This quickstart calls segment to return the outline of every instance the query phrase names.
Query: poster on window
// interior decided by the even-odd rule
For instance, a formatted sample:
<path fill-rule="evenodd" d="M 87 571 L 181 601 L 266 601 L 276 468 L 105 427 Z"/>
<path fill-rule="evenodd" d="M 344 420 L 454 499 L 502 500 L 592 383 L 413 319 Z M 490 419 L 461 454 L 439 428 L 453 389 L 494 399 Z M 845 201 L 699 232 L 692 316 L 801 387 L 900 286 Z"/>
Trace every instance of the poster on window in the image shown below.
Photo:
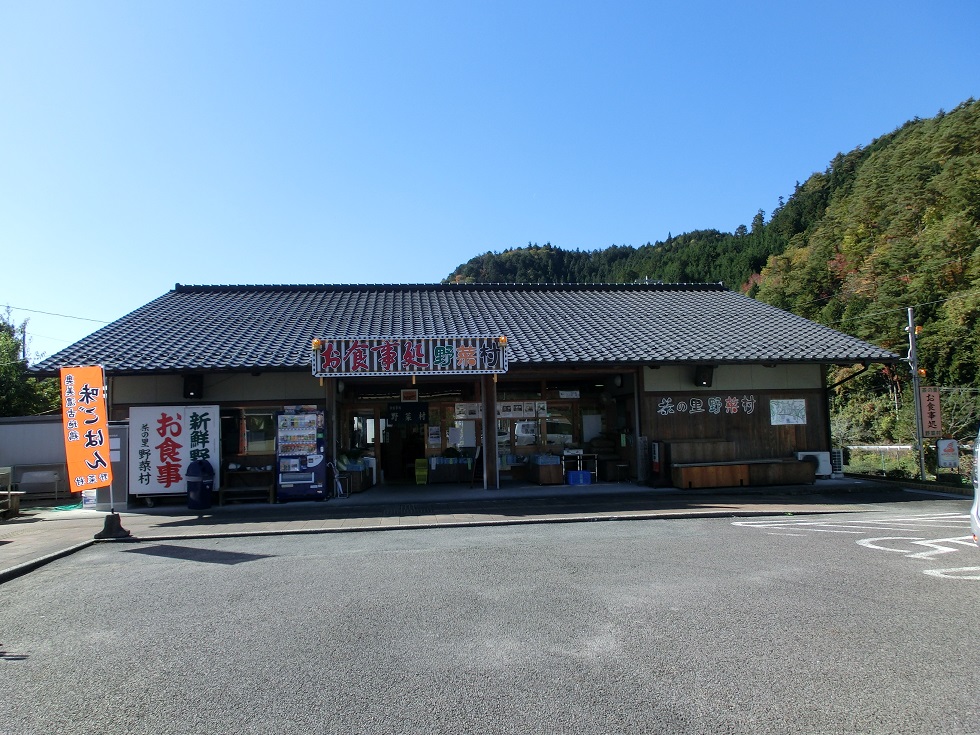
<path fill-rule="evenodd" d="M 206 460 L 210 462 L 215 472 L 215 488 L 219 487 L 220 443 L 219 407 L 215 405 L 137 407 L 130 410 L 130 447 L 129 460 L 130 474 L 129 491 L 131 495 L 182 494 L 187 492 L 185 475 L 191 461 Z"/>
<path fill-rule="evenodd" d="M 482 417 L 482 403 L 455 403 L 455 418 L 459 420 L 464 419 L 474 419 Z"/>

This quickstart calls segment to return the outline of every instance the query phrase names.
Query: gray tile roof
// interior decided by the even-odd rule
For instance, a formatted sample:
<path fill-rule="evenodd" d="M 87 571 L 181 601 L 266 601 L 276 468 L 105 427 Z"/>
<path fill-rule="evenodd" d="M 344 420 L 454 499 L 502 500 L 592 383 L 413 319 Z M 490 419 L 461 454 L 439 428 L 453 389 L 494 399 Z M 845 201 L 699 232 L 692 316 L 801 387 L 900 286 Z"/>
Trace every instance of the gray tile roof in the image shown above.
<path fill-rule="evenodd" d="M 34 366 L 37 372 L 49 375 L 65 364 L 102 364 L 111 373 L 310 369 L 310 339 L 331 336 L 405 336 L 502 334 L 508 337 L 510 368 L 534 364 L 575 363 L 585 364 L 758 363 L 808 362 L 813 363 L 896 362 L 897 354 L 728 290 L 718 284 L 513 285 L 503 284 L 421 285 L 290 285 L 188 286 L 177 284 L 174 289 Z"/>

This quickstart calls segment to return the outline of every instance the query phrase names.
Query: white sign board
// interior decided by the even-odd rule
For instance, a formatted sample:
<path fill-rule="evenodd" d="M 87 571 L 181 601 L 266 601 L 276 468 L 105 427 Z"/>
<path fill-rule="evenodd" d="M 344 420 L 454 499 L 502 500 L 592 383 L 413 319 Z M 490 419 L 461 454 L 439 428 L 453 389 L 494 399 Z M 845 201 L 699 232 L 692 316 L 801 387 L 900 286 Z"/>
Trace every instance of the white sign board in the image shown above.
<path fill-rule="evenodd" d="M 937 442 L 937 464 L 939 468 L 959 468 L 959 452 L 958 441 L 951 439 L 939 439 Z"/>
<path fill-rule="evenodd" d="M 201 459 L 210 461 L 215 473 L 215 488 L 219 487 L 220 441 L 220 419 L 218 405 L 135 407 L 130 410 L 130 433 L 129 462 L 130 473 L 129 492 L 134 495 L 169 494 L 187 493 L 185 474 L 190 462 Z"/>

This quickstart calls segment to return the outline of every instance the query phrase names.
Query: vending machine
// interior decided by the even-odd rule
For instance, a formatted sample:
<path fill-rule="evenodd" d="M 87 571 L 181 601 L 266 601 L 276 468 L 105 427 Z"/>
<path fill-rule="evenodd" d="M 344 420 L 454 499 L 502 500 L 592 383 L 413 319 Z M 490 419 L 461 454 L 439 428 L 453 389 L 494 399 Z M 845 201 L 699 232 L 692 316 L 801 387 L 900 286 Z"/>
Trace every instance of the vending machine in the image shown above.
<path fill-rule="evenodd" d="M 324 413 L 313 406 L 287 406 L 283 412 L 277 414 L 277 437 L 276 441 L 277 467 L 277 500 L 282 501 L 297 499 L 310 499 L 321 500 L 330 496 L 327 492 L 324 429 Z"/>

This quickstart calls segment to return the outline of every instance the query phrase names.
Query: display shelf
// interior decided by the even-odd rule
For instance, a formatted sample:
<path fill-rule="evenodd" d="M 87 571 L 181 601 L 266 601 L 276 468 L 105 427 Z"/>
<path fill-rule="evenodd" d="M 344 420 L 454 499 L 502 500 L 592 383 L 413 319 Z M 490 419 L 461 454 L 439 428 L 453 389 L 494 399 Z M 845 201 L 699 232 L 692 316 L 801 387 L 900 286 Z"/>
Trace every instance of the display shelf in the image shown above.
<path fill-rule="evenodd" d="M 228 470 L 223 473 L 224 481 L 218 491 L 218 505 L 224 505 L 226 499 L 233 496 L 237 499 L 242 497 L 267 499 L 269 503 L 274 503 L 276 499 L 275 473 L 270 470 Z"/>

